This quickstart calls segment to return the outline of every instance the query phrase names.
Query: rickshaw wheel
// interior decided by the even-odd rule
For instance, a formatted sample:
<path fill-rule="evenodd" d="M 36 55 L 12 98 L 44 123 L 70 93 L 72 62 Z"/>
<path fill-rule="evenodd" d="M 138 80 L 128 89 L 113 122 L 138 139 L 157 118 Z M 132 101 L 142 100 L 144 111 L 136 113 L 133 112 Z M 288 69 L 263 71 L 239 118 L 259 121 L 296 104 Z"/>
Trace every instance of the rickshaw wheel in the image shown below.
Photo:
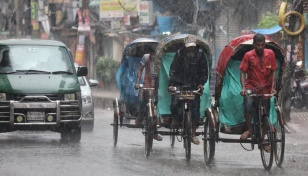
<path fill-rule="evenodd" d="M 185 117 L 184 126 L 184 145 L 186 157 L 186 161 L 190 161 L 191 155 L 191 148 L 192 134 L 192 130 L 191 113 L 189 112 L 185 112 L 185 114 L 184 119 Z"/>
<path fill-rule="evenodd" d="M 275 157 L 275 161 L 278 167 L 281 167 L 282 164 L 284 159 L 285 141 L 285 129 L 283 124 L 278 123 L 278 126 L 276 130 L 275 131 L 274 135 L 276 143 L 275 144 L 274 153 Z M 280 108 L 279 106 L 276 110 L 278 116 L 282 117 L 282 113 Z M 278 118 L 279 120 L 279 117 Z"/>
<path fill-rule="evenodd" d="M 113 138 L 114 146 L 118 145 L 117 144 L 118 136 L 118 115 L 114 114 L 113 125 Z"/>
<path fill-rule="evenodd" d="M 203 141 L 204 145 L 203 144 L 204 157 L 205 163 L 208 165 L 210 165 L 214 157 L 215 151 L 215 139 L 214 141 L 215 134 L 214 130 L 210 125 L 210 121 L 209 123 L 211 117 L 207 117 L 206 120 L 204 124 L 204 137 Z"/>
<path fill-rule="evenodd" d="M 170 145 L 172 149 L 174 148 L 175 138 L 175 134 L 174 136 L 175 130 L 176 129 L 170 128 L 170 134 L 171 132 L 170 139 Z"/>
<path fill-rule="evenodd" d="M 149 156 L 152 148 L 153 142 L 153 128 L 154 130 L 153 125 L 154 125 L 153 118 L 149 116 L 148 115 L 146 120 L 145 135 L 145 152 L 147 159 Z"/>
<path fill-rule="evenodd" d="M 272 146 L 274 146 L 274 136 L 270 126 L 269 127 L 270 122 L 268 116 L 266 115 L 262 117 L 263 122 L 261 126 L 260 125 L 261 137 L 260 144 L 259 148 L 260 148 L 261 157 L 263 165 L 266 170 L 270 170 L 272 166 L 273 160 L 274 148 L 276 148 Z M 263 131 L 262 129 L 263 127 Z"/>

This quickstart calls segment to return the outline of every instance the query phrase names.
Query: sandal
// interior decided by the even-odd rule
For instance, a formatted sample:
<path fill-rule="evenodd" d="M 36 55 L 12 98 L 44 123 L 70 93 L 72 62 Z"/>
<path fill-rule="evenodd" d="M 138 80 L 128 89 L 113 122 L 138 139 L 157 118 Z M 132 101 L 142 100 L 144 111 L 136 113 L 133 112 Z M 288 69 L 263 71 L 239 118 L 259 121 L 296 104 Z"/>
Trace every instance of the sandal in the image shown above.
<path fill-rule="evenodd" d="M 263 144 L 263 149 L 266 153 L 270 153 L 271 151 L 271 146 L 266 144 L 264 146 Z"/>
<path fill-rule="evenodd" d="M 193 136 L 191 141 L 193 141 L 191 142 L 197 145 L 201 144 L 200 143 L 199 138 L 198 140 L 197 136 Z"/>
<path fill-rule="evenodd" d="M 244 132 L 240 137 L 240 139 L 245 140 L 251 136 L 252 134 L 252 130 L 248 130 Z"/>
<path fill-rule="evenodd" d="M 155 134 L 153 138 L 158 141 L 162 141 L 163 139 L 161 135 L 157 134 Z"/>

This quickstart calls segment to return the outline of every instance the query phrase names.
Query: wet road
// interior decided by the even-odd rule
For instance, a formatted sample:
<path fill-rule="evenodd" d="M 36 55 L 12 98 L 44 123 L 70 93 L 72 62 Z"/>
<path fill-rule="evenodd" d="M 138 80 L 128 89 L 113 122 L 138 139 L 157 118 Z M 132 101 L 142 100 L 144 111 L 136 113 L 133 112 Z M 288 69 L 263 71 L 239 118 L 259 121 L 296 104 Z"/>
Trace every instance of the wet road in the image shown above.
<path fill-rule="evenodd" d="M 119 129 L 119 139 L 117 147 L 113 147 L 112 128 L 111 124 L 113 112 L 111 110 L 95 109 L 96 117 L 95 127 L 93 132 L 83 132 L 81 142 L 76 144 L 61 142 L 59 133 L 49 132 L 27 132 L 22 131 L 0 134 L 0 175 L 11 176 L 31 176 L 35 175 L 54 176 L 70 175 L 75 176 L 84 176 L 89 175 L 93 176 L 110 175 L 120 176 L 141 175 L 167 176 L 172 175 L 259 175 L 306 175 L 308 170 L 307 166 L 308 160 L 308 120 L 298 118 L 297 120 L 289 124 L 291 133 L 286 134 L 286 145 L 285 160 L 281 169 L 274 165 L 270 172 L 264 170 L 262 164 L 259 150 L 250 151 L 246 151 L 238 144 L 217 143 L 214 163 L 209 167 L 204 165 L 203 154 L 203 144 L 197 145 L 192 145 L 192 153 L 191 162 L 187 164 L 185 158 L 184 148 L 182 143 L 176 141 L 174 149 L 171 149 L 168 136 L 164 136 L 164 140 L 161 142 L 154 141 L 153 151 L 148 160 L 144 155 L 144 138 L 140 129 L 133 129 L 123 128 Z"/>

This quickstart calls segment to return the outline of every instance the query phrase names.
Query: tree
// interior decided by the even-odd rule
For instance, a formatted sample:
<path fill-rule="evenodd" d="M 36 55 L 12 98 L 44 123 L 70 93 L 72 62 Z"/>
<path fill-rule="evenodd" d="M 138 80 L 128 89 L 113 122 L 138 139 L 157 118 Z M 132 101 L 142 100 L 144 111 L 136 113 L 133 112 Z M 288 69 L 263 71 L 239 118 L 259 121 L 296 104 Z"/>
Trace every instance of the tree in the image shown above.
<path fill-rule="evenodd" d="M 115 77 L 117 69 L 119 65 L 119 63 L 113 59 L 112 58 L 104 57 L 100 57 L 100 58 L 97 63 L 96 66 L 97 73 L 99 77 L 103 83 L 104 87 L 105 87 L 108 89 L 115 85 Z"/>
<path fill-rule="evenodd" d="M 277 15 L 270 12 L 266 12 L 268 13 L 262 15 L 262 19 L 261 20 L 258 24 L 258 28 L 271 28 L 278 25 L 278 17 Z"/>

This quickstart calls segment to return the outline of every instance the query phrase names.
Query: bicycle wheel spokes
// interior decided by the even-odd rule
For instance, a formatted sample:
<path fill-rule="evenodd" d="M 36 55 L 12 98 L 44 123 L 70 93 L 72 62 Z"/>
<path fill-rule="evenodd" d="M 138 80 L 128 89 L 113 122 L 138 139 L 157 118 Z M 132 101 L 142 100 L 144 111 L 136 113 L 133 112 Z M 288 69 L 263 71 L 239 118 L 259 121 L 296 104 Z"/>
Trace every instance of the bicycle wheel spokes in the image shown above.
<path fill-rule="evenodd" d="M 191 117 L 191 113 L 189 112 L 185 112 L 185 119 L 184 123 L 185 121 L 184 128 L 184 142 L 186 157 L 186 159 L 189 163 L 191 156 L 191 148 L 192 132 L 192 128 Z"/>
<path fill-rule="evenodd" d="M 209 165 L 212 161 L 214 157 L 215 152 L 215 148 L 214 131 L 215 130 L 211 129 L 209 121 L 211 119 L 207 118 L 204 124 L 204 136 L 203 143 L 204 159 L 206 164 Z"/>
<path fill-rule="evenodd" d="M 259 147 L 260 149 L 261 157 L 263 165 L 266 170 L 270 170 L 272 166 L 273 161 L 274 145 L 274 136 L 269 124 L 270 124 L 269 120 L 267 116 L 264 116 L 263 118 L 264 122 L 261 126 L 261 138 Z"/>
<path fill-rule="evenodd" d="M 274 149 L 275 159 L 277 166 L 281 167 L 282 164 L 284 159 L 285 142 L 285 131 L 284 126 L 281 126 L 279 124 L 274 134 L 275 140 L 275 145 Z"/>

